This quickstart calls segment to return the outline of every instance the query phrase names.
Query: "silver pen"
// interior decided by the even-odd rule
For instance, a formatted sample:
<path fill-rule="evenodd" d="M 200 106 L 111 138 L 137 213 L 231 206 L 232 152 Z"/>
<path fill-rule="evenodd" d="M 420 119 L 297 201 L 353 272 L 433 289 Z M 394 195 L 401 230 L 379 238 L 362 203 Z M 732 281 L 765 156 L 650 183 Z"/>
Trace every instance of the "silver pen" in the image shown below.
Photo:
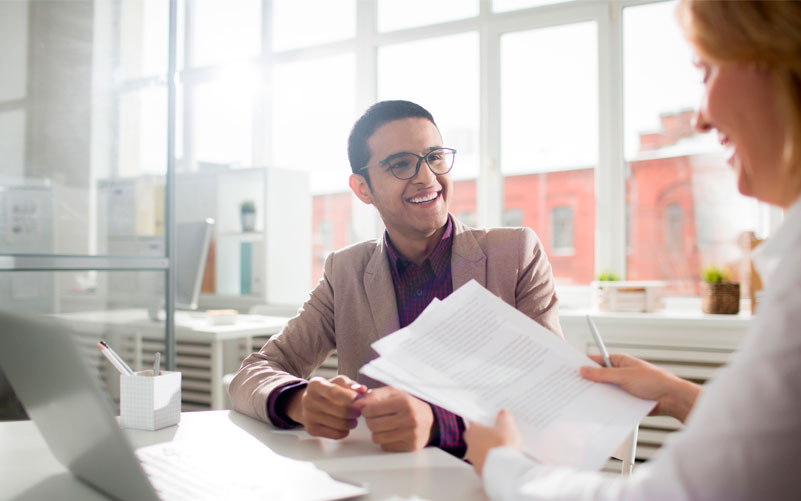
<path fill-rule="evenodd" d="M 586 315 L 587 322 L 597 347 L 600 351 L 605 367 L 612 367 L 608 352 L 597 328 L 592 320 L 589 315 Z"/>
<path fill-rule="evenodd" d="M 160 371 L 160 360 L 161 356 L 160 352 L 155 352 L 155 357 L 153 369 L 153 375 L 154 377 L 159 375 Z"/>

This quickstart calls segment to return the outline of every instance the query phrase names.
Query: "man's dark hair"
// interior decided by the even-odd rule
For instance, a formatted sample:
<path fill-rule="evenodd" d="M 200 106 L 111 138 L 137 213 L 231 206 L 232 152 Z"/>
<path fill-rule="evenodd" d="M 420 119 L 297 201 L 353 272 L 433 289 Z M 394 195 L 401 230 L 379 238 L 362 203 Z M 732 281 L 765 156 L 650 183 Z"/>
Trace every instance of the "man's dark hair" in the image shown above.
<path fill-rule="evenodd" d="M 432 114 L 419 105 L 409 101 L 399 100 L 389 100 L 375 103 L 357 120 L 352 129 L 348 141 L 348 155 L 353 173 L 362 174 L 371 188 L 367 171 L 360 171 L 368 162 L 371 154 L 368 145 L 368 140 L 378 128 L 387 123 L 392 121 L 409 118 L 423 118 L 428 120 L 436 126 Z"/>

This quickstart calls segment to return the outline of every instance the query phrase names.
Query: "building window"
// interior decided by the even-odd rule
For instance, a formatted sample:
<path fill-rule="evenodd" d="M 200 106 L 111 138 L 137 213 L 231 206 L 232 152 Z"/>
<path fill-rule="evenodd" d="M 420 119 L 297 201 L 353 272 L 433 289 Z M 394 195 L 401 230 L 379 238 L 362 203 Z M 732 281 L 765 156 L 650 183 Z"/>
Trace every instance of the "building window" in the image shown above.
<path fill-rule="evenodd" d="M 673 203 L 666 207 L 665 212 L 665 240 L 663 243 L 670 252 L 681 252 L 683 248 L 683 210 L 679 204 Z"/>
<path fill-rule="evenodd" d="M 524 211 L 521 209 L 514 208 L 504 210 L 503 217 L 502 226 L 511 227 L 518 227 L 523 225 L 524 215 Z"/>
<path fill-rule="evenodd" d="M 574 252 L 574 212 L 572 207 L 561 206 L 552 208 L 550 213 L 551 239 L 551 252 L 556 255 L 572 255 Z"/>

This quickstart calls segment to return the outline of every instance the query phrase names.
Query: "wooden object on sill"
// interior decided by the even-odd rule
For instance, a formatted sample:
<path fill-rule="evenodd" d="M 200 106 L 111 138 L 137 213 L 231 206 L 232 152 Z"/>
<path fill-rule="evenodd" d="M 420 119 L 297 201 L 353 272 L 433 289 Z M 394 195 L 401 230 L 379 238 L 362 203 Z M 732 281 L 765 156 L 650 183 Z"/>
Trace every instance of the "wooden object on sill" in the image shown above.
<path fill-rule="evenodd" d="M 593 281 L 591 285 L 593 306 L 596 311 L 621 312 L 650 312 L 664 308 L 663 296 L 666 284 L 660 281 Z"/>
<path fill-rule="evenodd" d="M 722 282 L 717 283 L 701 282 L 702 302 L 702 309 L 704 313 L 713 314 L 735 314 L 739 313 L 740 294 L 740 283 Z"/>
<path fill-rule="evenodd" d="M 753 259 L 750 259 L 750 289 L 751 309 L 751 313 L 755 314 L 757 309 L 758 299 L 760 297 L 763 286 L 761 279 L 753 263 Z M 762 239 L 752 238 L 750 242 L 750 248 L 752 253 L 755 248 L 760 245 L 763 241 Z"/>

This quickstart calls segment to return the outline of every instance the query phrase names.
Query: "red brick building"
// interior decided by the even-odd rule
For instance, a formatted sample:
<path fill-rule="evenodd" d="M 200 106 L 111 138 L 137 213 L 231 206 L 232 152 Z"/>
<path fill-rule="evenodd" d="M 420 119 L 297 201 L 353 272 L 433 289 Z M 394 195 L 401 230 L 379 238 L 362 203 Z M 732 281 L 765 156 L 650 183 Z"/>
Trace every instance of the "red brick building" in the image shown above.
<path fill-rule="evenodd" d="M 661 131 L 640 135 L 640 153 L 628 166 L 627 193 L 627 278 L 634 280 L 670 279 L 673 293 L 697 294 L 697 279 L 701 263 L 697 242 L 695 193 L 704 193 L 703 187 L 693 186 L 700 178 L 693 173 L 704 166 L 676 145 L 695 135 L 690 125 L 691 111 L 661 116 Z M 595 278 L 594 262 L 595 210 L 595 168 L 587 167 L 558 171 L 506 176 L 503 185 L 503 224 L 511 226 L 529 226 L 537 232 L 553 265 L 554 275 L 560 284 L 587 284 Z M 352 195 L 348 192 L 313 196 L 313 281 L 317 282 L 322 274 L 322 264 L 327 253 L 349 244 Z M 454 192 L 450 202 L 451 212 L 470 226 L 475 224 L 476 204 L 476 180 L 454 181 Z"/>

